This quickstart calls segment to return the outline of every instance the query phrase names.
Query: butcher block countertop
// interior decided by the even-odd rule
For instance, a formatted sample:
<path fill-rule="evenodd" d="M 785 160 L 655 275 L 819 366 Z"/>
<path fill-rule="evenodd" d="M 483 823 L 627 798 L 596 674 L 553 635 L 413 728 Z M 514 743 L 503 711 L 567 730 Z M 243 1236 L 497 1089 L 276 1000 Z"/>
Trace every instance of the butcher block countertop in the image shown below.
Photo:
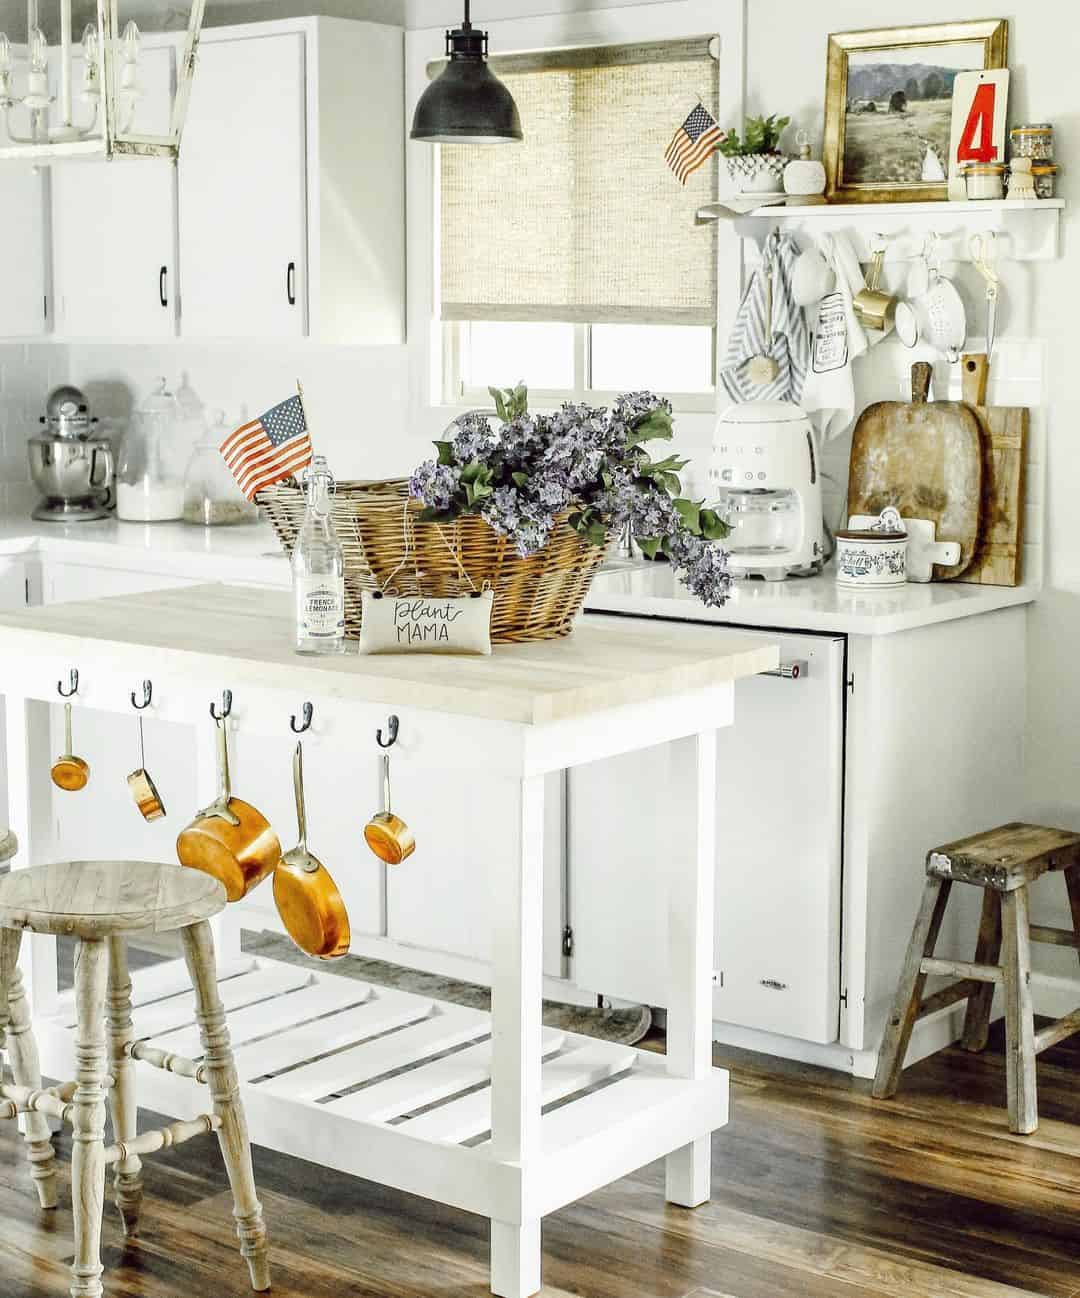
<path fill-rule="evenodd" d="M 677 626 L 671 628 L 594 625 L 588 620 L 567 639 L 532 644 L 496 646 L 491 657 L 414 654 L 359 656 L 354 649 L 340 656 L 297 655 L 294 651 L 292 598 L 289 592 L 215 584 L 170 589 L 0 614 L 0 657 L 63 652 L 89 670 L 95 655 L 104 655 L 112 666 L 130 665 L 140 677 L 151 660 L 154 672 L 171 671 L 217 679 L 226 663 L 231 681 L 368 702 L 408 705 L 427 710 L 525 724 L 543 724 L 722 684 L 777 667 L 779 650 L 766 637 L 758 641 L 726 635 L 716 628 Z"/>

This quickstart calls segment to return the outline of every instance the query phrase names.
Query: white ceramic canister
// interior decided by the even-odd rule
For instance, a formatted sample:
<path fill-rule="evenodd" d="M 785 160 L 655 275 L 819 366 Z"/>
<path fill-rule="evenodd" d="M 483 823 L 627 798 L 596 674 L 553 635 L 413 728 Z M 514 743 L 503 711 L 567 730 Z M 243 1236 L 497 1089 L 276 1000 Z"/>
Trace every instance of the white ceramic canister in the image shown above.
<path fill-rule="evenodd" d="M 908 539 L 906 532 L 894 531 L 845 529 L 836 532 L 836 582 L 840 585 L 884 590 L 906 584 L 906 562 Z"/>

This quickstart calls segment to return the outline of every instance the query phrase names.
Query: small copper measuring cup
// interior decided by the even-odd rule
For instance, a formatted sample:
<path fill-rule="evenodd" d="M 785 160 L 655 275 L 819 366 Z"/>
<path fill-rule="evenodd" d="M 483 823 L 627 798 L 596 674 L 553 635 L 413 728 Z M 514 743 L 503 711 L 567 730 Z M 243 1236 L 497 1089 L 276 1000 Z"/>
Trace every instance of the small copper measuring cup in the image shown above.
<path fill-rule="evenodd" d="M 69 701 L 64 703 L 65 719 L 65 752 L 55 760 L 50 772 L 52 781 L 57 787 L 66 791 L 77 791 L 85 788 L 90 776 L 90 767 L 85 760 L 74 755 L 72 751 L 72 705 Z"/>
<path fill-rule="evenodd" d="M 127 783 L 140 813 L 146 821 L 154 821 L 166 815 L 164 803 L 151 777 L 145 768 L 145 758 L 143 724 L 141 712 L 138 718 L 140 761 L 140 767 L 127 776 Z"/>
<path fill-rule="evenodd" d="M 394 865 L 402 863 L 415 849 L 415 839 L 412 832 L 403 820 L 392 812 L 391 805 L 390 772 L 389 754 L 383 753 L 383 808 L 369 820 L 364 829 L 364 837 L 369 847 L 378 858 L 386 863 Z"/>

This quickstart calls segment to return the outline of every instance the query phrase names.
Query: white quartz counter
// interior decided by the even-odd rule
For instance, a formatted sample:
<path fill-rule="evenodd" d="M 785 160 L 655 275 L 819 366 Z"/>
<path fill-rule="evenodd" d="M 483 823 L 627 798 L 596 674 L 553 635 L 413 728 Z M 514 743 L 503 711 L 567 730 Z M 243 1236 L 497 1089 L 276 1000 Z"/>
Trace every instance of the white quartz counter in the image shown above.
<path fill-rule="evenodd" d="M 586 604 L 587 611 L 630 614 L 739 626 L 866 635 L 889 634 L 1035 601 L 1039 591 L 1034 585 L 1012 588 L 953 583 L 910 584 L 896 591 L 864 592 L 837 587 L 828 568 L 823 576 L 776 583 L 738 582 L 731 600 L 721 609 L 708 608 L 679 585 L 667 564 L 645 564 L 600 573 L 595 580 Z M 268 523 L 202 529 L 179 523 L 135 524 L 111 520 L 74 524 L 51 524 L 19 519 L 0 521 L 0 554 L 35 553 L 57 561 L 224 582 L 288 587 L 289 566 Z"/>

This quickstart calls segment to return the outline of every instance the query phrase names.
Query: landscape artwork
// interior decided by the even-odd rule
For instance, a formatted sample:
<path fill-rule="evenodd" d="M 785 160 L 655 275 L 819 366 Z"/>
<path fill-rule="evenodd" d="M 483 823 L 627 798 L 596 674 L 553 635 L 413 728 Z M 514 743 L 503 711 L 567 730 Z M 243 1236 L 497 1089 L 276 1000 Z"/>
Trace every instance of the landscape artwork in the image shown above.
<path fill-rule="evenodd" d="M 1007 24 L 1004 19 L 834 34 L 829 38 L 824 153 L 829 198 L 834 201 L 910 201 L 945 198 L 948 177 L 953 86 L 959 73 L 1005 67 L 1007 49 Z"/>
<path fill-rule="evenodd" d="M 891 184 L 944 183 L 947 177 L 953 83 L 958 72 L 983 69 L 982 43 L 966 43 L 918 49 L 856 52 L 849 56 L 842 173 L 844 184 Z"/>

